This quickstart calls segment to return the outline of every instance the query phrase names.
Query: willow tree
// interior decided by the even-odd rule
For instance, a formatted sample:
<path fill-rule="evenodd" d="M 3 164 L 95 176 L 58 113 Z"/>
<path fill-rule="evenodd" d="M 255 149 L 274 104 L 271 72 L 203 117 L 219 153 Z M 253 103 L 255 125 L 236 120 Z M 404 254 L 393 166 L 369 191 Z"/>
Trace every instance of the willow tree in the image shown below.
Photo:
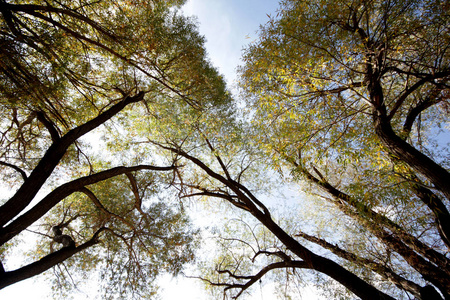
<path fill-rule="evenodd" d="M 250 215 L 262 229 L 225 237 L 223 250 L 214 269 L 198 276 L 213 286 L 219 286 L 236 299 L 267 275 L 284 269 L 287 278 L 298 270 L 309 270 L 323 281 L 332 278 L 333 290 L 339 282 L 349 293 L 364 299 L 450 299 L 450 274 L 448 252 L 450 236 L 448 150 L 445 140 L 448 136 L 448 112 L 450 45 L 448 4 L 437 1 L 287 1 L 282 1 L 277 15 L 261 28 L 259 40 L 246 48 L 241 75 L 243 101 L 247 104 L 246 117 L 252 125 L 225 129 L 204 128 L 206 121 L 193 125 L 192 139 L 157 141 L 160 146 L 176 155 L 185 166 L 191 165 L 195 175 L 179 172 L 178 184 L 184 197 L 217 198 Z M 265 184 L 253 185 L 252 175 L 265 172 L 259 163 L 267 163 L 283 174 L 291 182 L 307 188 L 318 200 L 317 210 L 326 207 L 335 219 L 328 217 L 325 229 L 305 226 L 306 220 L 300 217 L 288 221 L 259 197 L 259 188 Z"/>
<path fill-rule="evenodd" d="M 167 191 L 173 174 L 179 167 L 174 160 L 162 165 L 157 153 L 139 153 L 132 147 L 118 149 L 114 141 L 116 136 L 133 134 L 133 126 L 142 126 L 139 122 L 122 126 L 131 110 L 143 115 L 154 113 L 155 105 L 182 106 L 191 111 L 201 111 L 215 103 L 226 102 L 227 97 L 222 79 L 206 60 L 203 42 L 190 20 L 179 15 L 176 8 L 185 1 L 2 1 L 0 5 L 0 41 L 1 145 L 0 162 L 2 179 L 12 193 L 10 198 L 2 200 L 0 208 L 0 237 L 1 253 L 0 284 L 2 288 L 56 267 L 56 282 L 62 286 L 68 283 L 62 279 L 86 278 L 90 271 L 99 276 L 105 293 L 139 298 L 154 293 L 151 283 L 158 274 L 164 271 L 176 274 L 192 259 L 195 234 L 181 208 L 169 201 L 171 197 Z M 7 261 L 26 231 L 26 241 L 36 240 L 31 262 L 26 257 L 19 268 L 12 270 Z"/>
<path fill-rule="evenodd" d="M 259 40 L 246 50 L 242 71 L 243 87 L 255 116 L 253 121 L 258 130 L 257 141 L 272 158 L 275 167 L 291 172 L 293 181 L 306 181 L 312 183 L 318 193 L 355 221 L 370 237 L 352 241 L 340 246 L 304 232 L 298 232 L 297 236 L 323 247 L 356 267 L 365 269 L 418 298 L 423 297 L 417 281 L 423 280 L 435 286 L 446 299 L 450 297 L 449 260 L 446 254 L 450 246 L 450 215 L 448 210 L 450 198 L 450 175 L 448 171 L 448 103 L 450 72 L 450 45 L 448 4 L 440 1 L 283 1 L 279 15 L 262 28 Z M 369 241 L 376 242 L 377 253 L 366 251 Z"/>

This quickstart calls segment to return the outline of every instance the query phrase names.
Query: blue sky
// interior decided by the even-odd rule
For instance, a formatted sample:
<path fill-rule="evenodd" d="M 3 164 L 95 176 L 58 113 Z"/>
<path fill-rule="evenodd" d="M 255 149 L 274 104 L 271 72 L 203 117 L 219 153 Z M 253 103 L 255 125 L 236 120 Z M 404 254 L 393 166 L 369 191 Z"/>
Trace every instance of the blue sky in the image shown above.
<path fill-rule="evenodd" d="M 221 74 L 225 75 L 226 79 L 231 85 L 235 77 L 235 72 L 236 68 L 240 63 L 240 59 L 243 47 L 257 38 L 257 31 L 260 25 L 266 23 L 269 19 L 268 15 L 274 15 L 278 6 L 278 1 L 273 0 L 191 0 L 183 8 L 186 15 L 195 15 L 199 22 L 199 29 L 201 34 L 205 36 L 207 41 L 206 47 L 213 65 L 219 69 Z"/>

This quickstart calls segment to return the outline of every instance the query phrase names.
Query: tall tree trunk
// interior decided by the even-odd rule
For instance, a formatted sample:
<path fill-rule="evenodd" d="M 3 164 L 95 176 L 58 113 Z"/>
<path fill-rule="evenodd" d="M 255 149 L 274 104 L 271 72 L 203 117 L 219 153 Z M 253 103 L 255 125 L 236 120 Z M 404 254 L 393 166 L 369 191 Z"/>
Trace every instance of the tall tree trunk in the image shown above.
<path fill-rule="evenodd" d="M 394 155 L 410 166 L 410 167 L 430 181 L 437 189 L 443 193 L 448 200 L 450 200 L 450 173 L 428 157 L 395 134 L 386 116 L 380 115 L 377 110 L 374 114 L 374 122 L 376 133 L 385 147 L 387 148 L 392 155 Z"/>
<path fill-rule="evenodd" d="M 387 148 L 389 152 L 397 158 L 406 163 L 419 174 L 423 176 L 433 184 L 437 189 L 443 193 L 448 200 L 450 200 L 450 173 L 445 169 L 428 157 L 395 134 L 388 118 L 384 101 L 383 91 L 379 79 L 372 76 L 374 78 L 369 86 L 369 90 L 371 102 L 374 106 L 373 119 L 375 131 L 383 145 Z"/>

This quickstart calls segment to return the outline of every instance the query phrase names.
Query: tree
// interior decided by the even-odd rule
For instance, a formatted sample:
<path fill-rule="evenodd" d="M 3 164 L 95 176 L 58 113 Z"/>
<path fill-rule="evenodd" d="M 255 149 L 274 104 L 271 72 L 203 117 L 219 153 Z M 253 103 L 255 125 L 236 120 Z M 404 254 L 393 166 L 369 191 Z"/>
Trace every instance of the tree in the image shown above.
<path fill-rule="evenodd" d="M 213 285 L 223 287 L 236 298 L 267 274 L 276 270 L 312 270 L 333 279 L 361 299 L 388 299 L 399 298 L 434 299 L 450 299 L 449 238 L 449 199 L 448 147 L 433 138 L 449 133 L 442 128 L 448 124 L 449 66 L 449 17 L 447 4 L 435 1 L 291 1 L 283 1 L 279 14 L 261 29 L 260 39 L 246 50 L 242 69 L 241 84 L 252 125 L 228 130 L 227 135 L 236 137 L 226 142 L 220 133 L 195 123 L 191 139 L 157 141 L 158 145 L 173 153 L 196 171 L 195 175 L 180 172 L 178 184 L 184 197 L 214 197 L 248 213 L 263 226 L 274 242 L 266 243 L 255 234 L 254 241 L 236 237 L 229 243 L 211 276 L 198 276 Z M 310 191 L 338 210 L 351 237 L 344 241 L 337 239 L 332 225 L 341 227 L 338 220 L 331 218 L 330 228 L 320 233 L 309 233 L 302 220 L 293 220 L 289 226 L 282 227 L 283 217 L 275 218 L 269 205 L 264 204 L 255 191 L 260 187 L 251 184 L 252 171 L 262 173 L 265 162 L 283 174 L 292 182 L 311 185 Z M 255 262 L 263 255 L 269 260 L 258 270 Z M 254 164 L 258 159 L 263 165 L 256 170 Z"/>
<path fill-rule="evenodd" d="M 332 284 L 332 292 L 341 292 L 336 282 L 361 299 L 392 299 L 397 298 L 450 299 L 448 183 L 448 150 L 439 143 L 433 144 L 433 137 L 448 120 L 449 41 L 447 6 L 436 1 L 285 1 L 276 17 L 261 30 L 261 38 L 246 50 L 241 76 L 246 104 L 245 118 L 238 115 L 219 75 L 207 62 L 194 26 L 170 7 L 179 2 L 85 3 L 46 2 L 42 4 L 1 2 L 2 32 L 1 90 L 2 94 L 2 160 L 4 180 L 17 185 L 14 195 L 0 207 L 2 260 L 13 247 L 17 237 L 38 220 L 41 237 L 34 254 L 53 252 L 16 271 L 1 271 L 0 280 L 5 286 L 56 266 L 57 279 L 66 274 L 59 263 L 83 276 L 85 270 L 99 265 L 98 272 L 108 294 L 148 296 L 147 282 L 158 274 L 157 264 L 176 274 L 192 256 L 193 233 L 181 211 L 167 208 L 168 201 L 157 201 L 175 194 L 181 198 L 217 199 L 230 205 L 247 232 L 236 226 L 222 228 L 216 268 L 198 276 L 237 299 L 268 274 L 283 274 L 287 279 L 319 273 L 318 280 Z M 261 189 L 267 189 L 268 167 L 280 172 L 290 184 L 308 185 L 318 204 L 315 210 L 325 209 L 326 229 L 313 229 L 295 215 L 289 219 L 260 198 Z M 110 147 L 100 155 L 86 148 L 81 137 L 93 131 Z M 39 200 L 37 193 L 46 189 L 50 191 Z M 105 251 L 97 252 L 93 245 L 103 246 Z M 59 242 L 66 246 L 54 252 Z"/>
<path fill-rule="evenodd" d="M 211 106 L 229 101 L 224 82 L 206 59 L 203 41 L 192 22 L 178 14 L 176 8 L 185 1 L 1 1 L 0 5 L 1 19 L 0 47 L 1 139 L 0 161 L 2 178 L 15 193 L 0 206 L 0 230 L 1 260 L 5 262 L 19 239 L 27 232 L 33 232 L 38 245 L 34 252 L 35 260 L 15 270 L 10 270 L 2 264 L 0 270 L 0 288 L 5 287 L 55 267 L 57 283 L 63 285 L 78 275 L 86 278 L 89 270 L 99 276 L 107 296 L 127 294 L 136 298 L 151 295 L 154 291 L 151 287 L 152 280 L 163 271 L 177 274 L 193 257 L 196 233 L 181 208 L 167 190 L 173 176 L 180 167 L 175 160 L 161 166 L 155 164 L 162 161 L 157 153 L 139 153 L 134 147 L 119 149 L 113 139 L 122 134 L 129 112 L 145 115 L 153 114 L 158 106 L 182 107 L 187 113 L 205 110 Z M 90 140 L 109 140 L 99 152 L 89 148 Z M 126 134 L 132 134 L 133 127 L 128 127 Z M 134 122 L 134 128 L 143 125 Z"/>

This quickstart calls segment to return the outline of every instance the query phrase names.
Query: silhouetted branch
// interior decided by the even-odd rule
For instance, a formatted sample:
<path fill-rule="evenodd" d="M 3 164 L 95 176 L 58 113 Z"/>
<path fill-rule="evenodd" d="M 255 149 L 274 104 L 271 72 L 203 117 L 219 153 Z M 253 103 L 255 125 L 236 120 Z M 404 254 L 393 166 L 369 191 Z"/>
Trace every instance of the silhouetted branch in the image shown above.
<path fill-rule="evenodd" d="M 27 180 L 28 177 L 26 173 L 20 168 L 19 167 L 12 164 L 6 162 L 0 161 L 0 165 L 3 165 L 9 167 L 13 169 L 19 173 L 20 173 L 20 174 L 24 180 Z"/>

